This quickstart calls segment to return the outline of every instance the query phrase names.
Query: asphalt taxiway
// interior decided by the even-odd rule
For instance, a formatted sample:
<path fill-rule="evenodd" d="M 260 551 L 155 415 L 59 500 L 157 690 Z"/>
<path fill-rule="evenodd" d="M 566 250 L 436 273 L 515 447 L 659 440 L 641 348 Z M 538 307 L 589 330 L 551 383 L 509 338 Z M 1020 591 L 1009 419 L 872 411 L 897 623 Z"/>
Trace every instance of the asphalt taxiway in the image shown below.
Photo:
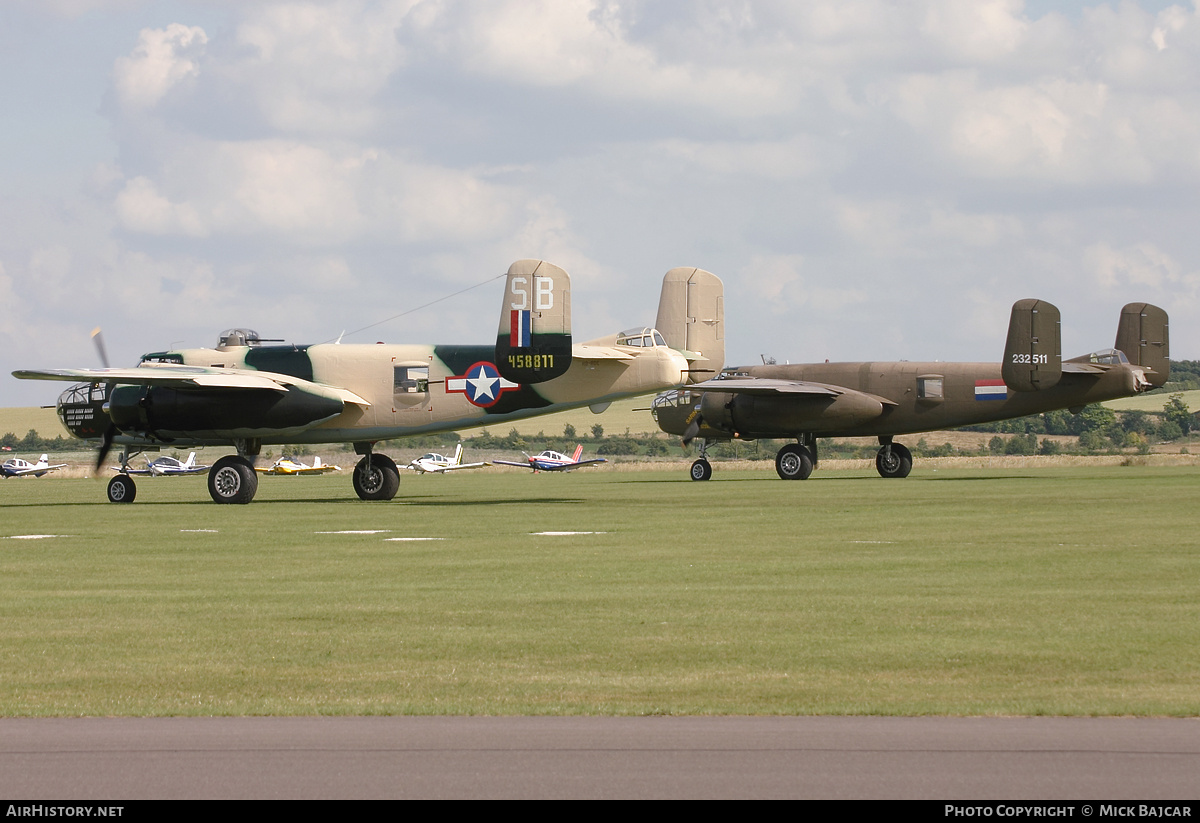
<path fill-rule="evenodd" d="M 1200 796 L 1200 720 L 1161 718 L 595 717 L 308 717 L 300 718 L 0 718 L 0 795 L 9 798 L 121 800 L 148 798 L 710 798 L 1077 799 L 1188 799 Z"/>

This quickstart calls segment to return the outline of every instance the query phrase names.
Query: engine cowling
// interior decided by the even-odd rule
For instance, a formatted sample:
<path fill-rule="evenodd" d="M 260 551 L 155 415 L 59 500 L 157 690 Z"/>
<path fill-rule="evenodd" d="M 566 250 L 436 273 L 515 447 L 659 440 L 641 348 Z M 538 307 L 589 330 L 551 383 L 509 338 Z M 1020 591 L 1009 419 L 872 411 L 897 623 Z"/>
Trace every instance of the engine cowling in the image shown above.
<path fill-rule="evenodd" d="M 197 434 L 215 435 L 233 438 L 261 436 L 264 432 L 281 433 L 300 431 L 339 414 L 343 408 L 343 401 L 317 395 L 294 387 L 285 392 L 263 389 L 227 389 L 185 390 L 160 386 L 151 387 L 125 385 L 114 388 L 108 402 L 108 412 L 113 422 L 122 432 L 159 438 L 184 437 Z"/>

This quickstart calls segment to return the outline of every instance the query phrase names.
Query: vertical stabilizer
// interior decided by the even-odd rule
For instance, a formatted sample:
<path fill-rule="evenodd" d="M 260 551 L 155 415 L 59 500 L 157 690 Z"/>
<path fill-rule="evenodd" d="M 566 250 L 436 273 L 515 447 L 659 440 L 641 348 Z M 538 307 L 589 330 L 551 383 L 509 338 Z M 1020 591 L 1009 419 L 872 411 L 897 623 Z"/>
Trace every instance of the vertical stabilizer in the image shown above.
<path fill-rule="evenodd" d="M 544 261 L 525 259 L 516 262 L 509 267 L 497 338 L 495 360 L 498 371 L 506 379 L 520 383 L 538 383 L 563 375 L 570 366 L 572 354 L 570 293 L 570 280 L 564 269 Z"/>
<path fill-rule="evenodd" d="M 1168 315 L 1162 308 L 1146 303 L 1130 303 L 1123 307 L 1114 347 L 1123 352 L 1131 363 L 1147 369 L 1146 378 L 1151 385 L 1160 386 L 1168 382 L 1169 372 Z"/>
<path fill-rule="evenodd" d="M 1060 314 L 1058 308 L 1048 302 L 1025 298 L 1013 304 L 1002 367 L 1002 377 L 1006 385 L 1014 391 L 1027 392 L 1050 388 L 1059 382 L 1062 372 Z"/>
<path fill-rule="evenodd" d="M 662 333 L 669 346 L 683 352 L 689 361 L 690 372 L 688 382 L 695 383 L 715 377 L 724 365 L 724 338 L 723 283 L 717 276 L 707 271 L 691 267 L 680 267 L 670 270 L 664 277 L 655 327 Z"/>

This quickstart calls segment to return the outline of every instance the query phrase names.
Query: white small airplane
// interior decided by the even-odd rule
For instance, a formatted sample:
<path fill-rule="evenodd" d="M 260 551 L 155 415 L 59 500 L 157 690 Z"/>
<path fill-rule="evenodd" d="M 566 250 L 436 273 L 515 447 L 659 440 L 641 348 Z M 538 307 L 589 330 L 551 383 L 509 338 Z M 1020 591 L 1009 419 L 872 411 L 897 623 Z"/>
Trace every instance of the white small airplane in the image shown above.
<path fill-rule="evenodd" d="M 533 469 L 534 472 L 543 471 L 569 471 L 585 466 L 607 462 L 605 458 L 598 458 L 586 460 L 580 460 L 583 448 L 580 443 L 571 458 L 552 450 L 546 450 L 534 456 L 526 454 L 527 462 L 523 463 L 496 460 L 495 463 Z"/>
<path fill-rule="evenodd" d="M 116 472 L 127 475 L 152 476 L 176 476 L 202 473 L 207 471 L 209 466 L 195 464 L 195 452 L 191 452 L 186 462 L 170 456 L 159 457 L 152 461 L 146 456 L 147 469 L 131 469 L 124 461 L 121 467 L 110 467 Z"/>
<path fill-rule="evenodd" d="M 440 454 L 430 453 L 415 459 L 402 468 L 414 470 L 420 473 L 445 473 L 461 469 L 473 469 L 487 466 L 491 463 L 483 462 L 466 464 L 462 463 L 463 445 L 459 443 L 452 459 Z"/>
<path fill-rule="evenodd" d="M 259 473 L 281 475 L 302 475 L 321 474 L 343 470 L 340 466 L 324 464 L 319 456 L 315 456 L 313 466 L 308 466 L 291 456 L 284 455 L 273 463 L 269 468 L 255 468 Z"/>
<path fill-rule="evenodd" d="M 0 465 L 0 474 L 3 478 L 29 476 L 39 477 L 51 471 L 66 467 L 69 464 L 62 464 L 48 465 L 48 454 L 42 454 L 36 464 L 20 458 L 11 458 Z"/>

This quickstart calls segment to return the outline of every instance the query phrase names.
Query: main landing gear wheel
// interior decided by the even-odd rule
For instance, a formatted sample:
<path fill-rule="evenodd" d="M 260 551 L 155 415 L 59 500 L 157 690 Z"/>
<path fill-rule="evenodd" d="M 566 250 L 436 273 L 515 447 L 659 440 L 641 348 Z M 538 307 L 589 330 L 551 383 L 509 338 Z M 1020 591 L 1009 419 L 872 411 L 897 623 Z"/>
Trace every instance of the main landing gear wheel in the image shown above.
<path fill-rule="evenodd" d="M 808 478 L 813 470 L 812 458 L 807 449 L 797 444 L 788 444 L 781 448 L 777 454 L 775 463 L 778 476 L 782 479 L 789 480 L 803 480 Z"/>
<path fill-rule="evenodd" d="M 211 498 L 217 503 L 240 504 L 249 503 L 255 496 L 258 485 L 258 477 L 251 463 L 245 457 L 230 455 L 218 460 L 208 472 L 208 486 Z"/>
<path fill-rule="evenodd" d="M 910 451 L 901 444 L 894 443 L 889 446 L 882 446 L 876 455 L 876 468 L 881 477 L 888 478 L 903 478 L 908 476 L 912 467 L 912 456 Z"/>
<path fill-rule="evenodd" d="M 108 498 L 110 502 L 117 503 L 129 503 L 133 502 L 136 496 L 136 487 L 134 481 L 127 475 L 119 474 L 110 480 L 107 489 Z"/>
<path fill-rule="evenodd" d="M 690 471 L 690 476 L 693 481 L 705 481 L 710 479 L 712 475 L 712 468 L 710 462 L 704 459 L 698 459 L 691 464 Z"/>
<path fill-rule="evenodd" d="M 398 491 L 400 481 L 399 472 L 394 462 L 383 454 L 372 454 L 363 458 L 355 467 L 352 478 L 355 491 L 363 501 L 385 501 L 393 499 Z"/>

